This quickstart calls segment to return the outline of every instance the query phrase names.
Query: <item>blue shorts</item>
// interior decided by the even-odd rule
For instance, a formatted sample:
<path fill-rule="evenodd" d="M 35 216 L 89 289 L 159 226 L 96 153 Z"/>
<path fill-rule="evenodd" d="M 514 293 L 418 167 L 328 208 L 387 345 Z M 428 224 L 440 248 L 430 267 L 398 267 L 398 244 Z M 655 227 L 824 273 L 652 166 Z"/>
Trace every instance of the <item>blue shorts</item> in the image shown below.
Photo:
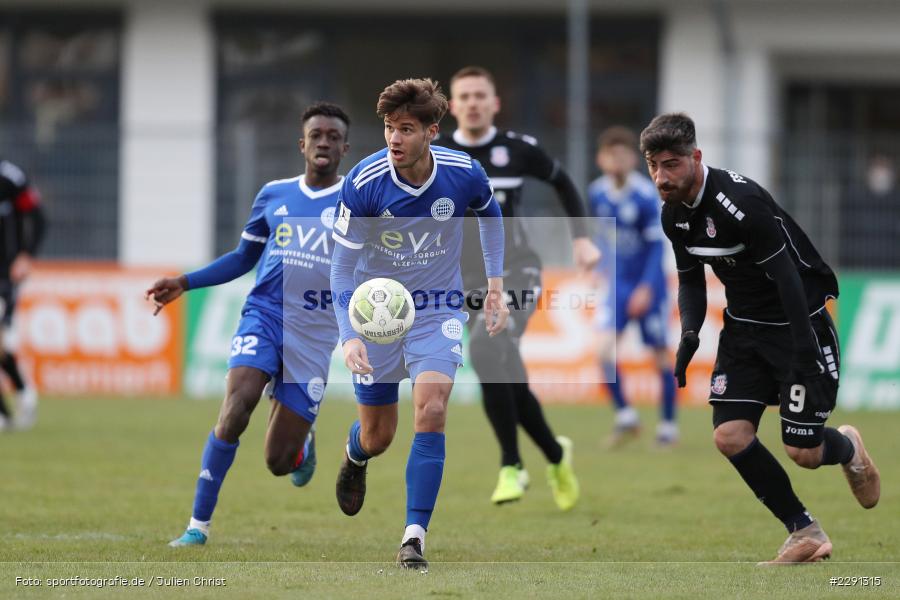
<path fill-rule="evenodd" d="M 408 377 L 414 383 L 417 376 L 424 371 L 438 371 L 454 379 L 458 367 L 462 366 L 462 339 L 466 313 L 458 311 L 417 315 L 412 328 L 400 342 L 384 345 L 375 344 L 364 340 L 370 365 L 374 368 L 373 373 L 365 375 L 353 375 L 354 387 L 358 403 L 373 406 L 393 404 L 398 401 L 399 382 Z"/>
<path fill-rule="evenodd" d="M 647 346 L 653 348 L 664 348 L 668 346 L 667 338 L 669 307 L 665 292 L 656 291 L 649 310 L 641 317 L 637 319 L 640 327 L 643 343 Z M 626 290 L 617 289 L 617 294 L 613 297 L 608 298 L 607 302 L 597 311 L 596 327 L 601 330 L 609 329 L 614 323 L 616 335 L 622 333 L 630 320 L 627 311 L 627 306 L 633 287 L 629 286 Z"/>
<path fill-rule="evenodd" d="M 279 402 L 309 422 L 314 424 L 326 388 L 331 357 L 337 342 L 337 329 L 328 322 L 321 330 L 283 326 L 282 320 L 255 309 L 248 309 L 243 312 L 242 317 L 232 341 L 229 368 L 242 366 L 255 368 L 268 374 L 273 380 L 272 396 Z"/>

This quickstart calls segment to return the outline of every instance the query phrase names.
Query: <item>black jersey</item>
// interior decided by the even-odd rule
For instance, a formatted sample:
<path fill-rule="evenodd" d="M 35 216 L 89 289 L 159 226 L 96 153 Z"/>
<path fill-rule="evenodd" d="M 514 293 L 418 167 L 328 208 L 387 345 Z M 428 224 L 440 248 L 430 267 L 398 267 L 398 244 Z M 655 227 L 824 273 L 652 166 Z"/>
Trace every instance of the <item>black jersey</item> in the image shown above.
<path fill-rule="evenodd" d="M 801 277 L 810 314 L 820 311 L 828 299 L 838 297 L 838 284 L 834 274 L 802 230 L 765 189 L 753 181 L 732 171 L 709 168 L 699 203 L 692 208 L 683 204 L 673 205 L 665 204 L 662 211 L 662 223 L 665 233 L 672 243 L 679 273 L 709 264 L 725 288 L 728 314 L 735 319 L 772 324 L 787 324 L 788 320 L 775 282 L 768 276 L 761 265 L 781 252 L 788 252 Z"/>
<path fill-rule="evenodd" d="M 525 229 L 520 220 L 507 218 L 519 216 L 525 177 L 531 177 L 550 183 L 556 187 L 559 179 L 570 181 L 558 161 L 550 157 L 537 143 L 535 138 L 510 131 L 501 131 L 492 127 L 485 137 L 474 144 L 467 144 L 457 130 L 453 135 L 441 136 L 436 143 L 449 148 L 465 152 L 481 163 L 489 178 L 504 219 L 505 237 L 504 270 L 507 277 L 523 270 L 540 269 L 541 263 L 537 254 L 528 242 Z M 462 261 L 464 282 L 467 289 L 485 286 L 483 266 L 478 239 L 478 231 L 473 218 L 466 222 Z M 564 208 L 570 217 L 583 217 L 585 213 L 580 199 L 561 196 Z M 583 231 L 577 229 L 581 224 L 577 220 L 572 223 L 575 235 L 585 235 Z"/>
<path fill-rule="evenodd" d="M 21 169 L 9 161 L 0 159 L 0 279 L 8 278 L 9 267 L 18 254 L 23 251 L 33 254 L 40 240 L 43 230 L 43 222 L 40 217 L 36 220 L 29 217 L 39 217 L 40 209 L 37 193 L 30 185 L 27 177 Z"/>

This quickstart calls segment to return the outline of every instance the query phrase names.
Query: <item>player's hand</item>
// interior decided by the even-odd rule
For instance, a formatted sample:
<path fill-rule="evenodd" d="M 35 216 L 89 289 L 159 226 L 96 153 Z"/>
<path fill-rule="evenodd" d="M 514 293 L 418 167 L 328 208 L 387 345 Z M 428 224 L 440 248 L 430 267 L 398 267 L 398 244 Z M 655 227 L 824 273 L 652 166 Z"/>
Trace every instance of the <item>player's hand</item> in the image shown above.
<path fill-rule="evenodd" d="M 176 299 L 184 293 L 188 288 L 186 276 L 182 275 L 175 278 L 163 278 L 158 280 L 149 288 L 145 291 L 145 300 L 153 302 L 155 309 L 153 314 L 156 315 L 161 311 L 163 307 Z"/>
<path fill-rule="evenodd" d="M 628 316 L 635 319 L 642 317 L 649 311 L 653 298 L 653 292 L 651 287 L 645 283 L 637 286 L 631 295 L 627 303 L 626 311 Z"/>
<path fill-rule="evenodd" d="M 353 338 L 345 341 L 342 347 L 344 355 L 345 364 L 352 373 L 363 375 L 373 373 L 374 370 L 368 362 L 367 350 L 362 340 L 358 338 Z"/>
<path fill-rule="evenodd" d="M 485 324 L 490 337 L 492 337 L 504 330 L 509 316 L 509 309 L 506 302 L 506 295 L 503 290 L 502 283 L 502 278 L 489 278 L 487 294 L 485 299 L 484 308 Z"/>
<path fill-rule="evenodd" d="M 573 239 L 573 259 L 576 266 L 584 272 L 590 272 L 597 264 L 601 257 L 601 252 L 593 242 L 587 237 L 581 237 Z"/>
<path fill-rule="evenodd" d="M 674 374 L 677 380 L 678 387 L 683 389 L 686 385 L 686 371 L 688 366 L 700 343 L 698 334 L 693 331 L 684 331 L 676 353 L 676 358 L 674 370 Z"/>
<path fill-rule="evenodd" d="M 802 364 L 795 364 L 792 369 L 787 386 L 788 400 L 798 407 L 796 412 L 801 412 L 806 404 L 812 407 L 814 411 L 831 411 L 834 407 L 838 385 L 836 380 L 826 370 L 819 360 Z"/>
<path fill-rule="evenodd" d="M 32 269 L 32 258 L 27 252 L 20 252 L 13 261 L 9 270 L 9 277 L 13 284 L 19 284 L 29 275 Z"/>

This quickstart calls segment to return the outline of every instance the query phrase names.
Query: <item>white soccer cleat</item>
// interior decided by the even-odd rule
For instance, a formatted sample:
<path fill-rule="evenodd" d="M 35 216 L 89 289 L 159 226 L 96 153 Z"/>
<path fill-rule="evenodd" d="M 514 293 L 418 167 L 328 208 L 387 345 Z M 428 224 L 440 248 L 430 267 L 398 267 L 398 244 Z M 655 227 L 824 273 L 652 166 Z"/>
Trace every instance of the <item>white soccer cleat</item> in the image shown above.
<path fill-rule="evenodd" d="M 13 427 L 18 430 L 27 430 L 34 426 L 36 421 L 38 400 L 36 390 L 29 386 L 18 392 L 16 396 L 17 411 L 13 421 Z"/>

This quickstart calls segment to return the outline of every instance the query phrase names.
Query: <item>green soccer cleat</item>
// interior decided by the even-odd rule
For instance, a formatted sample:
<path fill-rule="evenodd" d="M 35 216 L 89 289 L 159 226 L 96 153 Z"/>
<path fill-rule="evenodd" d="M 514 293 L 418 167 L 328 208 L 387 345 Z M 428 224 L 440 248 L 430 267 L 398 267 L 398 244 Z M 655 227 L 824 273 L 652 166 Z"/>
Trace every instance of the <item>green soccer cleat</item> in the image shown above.
<path fill-rule="evenodd" d="M 491 497 L 491 502 L 498 505 L 510 502 L 517 501 L 522 498 L 529 482 L 527 471 L 516 466 L 503 466 L 500 470 L 497 485 Z"/>
<path fill-rule="evenodd" d="M 202 545 L 206 543 L 208 536 L 198 529 L 194 528 L 188 528 L 182 536 L 172 541 L 168 545 L 171 547 L 178 547 Z"/>
<path fill-rule="evenodd" d="M 580 494 L 579 484 L 573 470 L 572 463 L 573 443 L 569 438 L 562 436 L 557 436 L 556 440 L 562 446 L 563 454 L 561 461 L 557 464 L 552 464 L 547 467 L 547 478 L 553 494 L 554 499 L 558 507 L 564 511 L 570 510 L 577 502 Z"/>
<path fill-rule="evenodd" d="M 294 486 L 302 487 L 309 483 L 314 474 L 316 468 L 315 431 L 311 430 L 308 434 L 304 451 L 304 458 L 300 465 L 289 475 Z"/>

